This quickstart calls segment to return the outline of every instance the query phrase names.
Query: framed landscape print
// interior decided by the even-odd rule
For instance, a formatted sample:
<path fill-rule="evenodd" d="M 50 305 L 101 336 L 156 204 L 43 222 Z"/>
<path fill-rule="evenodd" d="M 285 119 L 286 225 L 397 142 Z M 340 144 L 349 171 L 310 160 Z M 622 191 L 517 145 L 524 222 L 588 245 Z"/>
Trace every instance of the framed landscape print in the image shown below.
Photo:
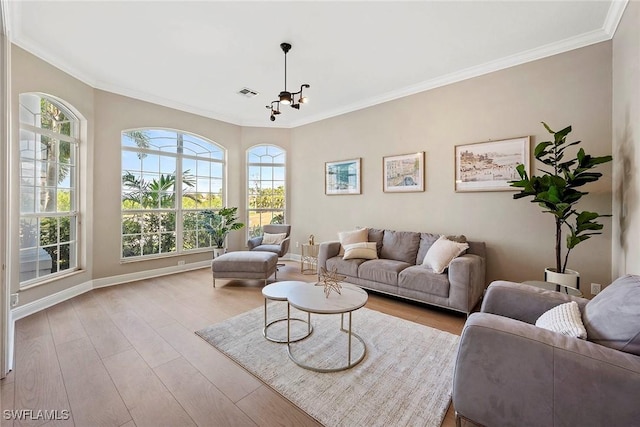
<path fill-rule="evenodd" d="M 424 152 L 420 152 L 409 154 L 383 157 L 383 192 L 419 192 L 424 191 L 425 174 L 424 173 Z"/>
<path fill-rule="evenodd" d="M 361 194 L 361 158 L 331 162 L 325 162 L 325 194 L 330 195 L 338 195 Z"/>
<path fill-rule="evenodd" d="M 509 181 L 520 179 L 516 169 L 519 164 L 525 165 L 525 170 L 529 173 L 529 164 L 530 136 L 516 138 L 455 146 L 455 192 L 482 191 L 493 191 L 518 190 L 509 185 Z"/>

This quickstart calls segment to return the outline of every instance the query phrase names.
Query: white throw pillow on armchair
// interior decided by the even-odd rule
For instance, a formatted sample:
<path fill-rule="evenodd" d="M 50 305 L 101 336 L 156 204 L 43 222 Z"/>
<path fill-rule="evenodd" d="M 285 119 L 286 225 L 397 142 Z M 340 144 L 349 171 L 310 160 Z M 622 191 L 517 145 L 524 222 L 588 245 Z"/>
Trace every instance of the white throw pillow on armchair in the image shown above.
<path fill-rule="evenodd" d="M 277 234 L 264 233 L 263 235 L 262 244 L 267 245 L 278 245 L 282 243 L 282 242 L 286 237 L 286 233 L 275 233 Z"/>

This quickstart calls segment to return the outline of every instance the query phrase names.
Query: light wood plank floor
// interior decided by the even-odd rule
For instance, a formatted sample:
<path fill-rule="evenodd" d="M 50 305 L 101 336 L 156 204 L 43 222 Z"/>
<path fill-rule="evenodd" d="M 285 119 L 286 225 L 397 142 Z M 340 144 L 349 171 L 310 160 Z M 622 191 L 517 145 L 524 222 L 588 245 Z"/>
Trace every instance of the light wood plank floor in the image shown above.
<path fill-rule="evenodd" d="M 2 426 L 138 426 L 318 426 L 317 422 L 195 335 L 193 331 L 263 305 L 260 281 L 219 281 L 213 290 L 210 269 L 197 270 L 95 290 L 18 321 L 16 327 L 15 367 L 8 377 L 0 382 L 0 414 Z M 457 334 L 461 332 L 465 319 L 463 315 L 370 294 L 368 308 Z M 5 420 L 4 411 L 25 409 L 69 411 L 69 420 Z M 314 275 L 300 275 L 298 262 L 287 262 L 278 273 L 278 280 L 313 281 Z M 451 407 L 442 426 L 455 426 Z"/>

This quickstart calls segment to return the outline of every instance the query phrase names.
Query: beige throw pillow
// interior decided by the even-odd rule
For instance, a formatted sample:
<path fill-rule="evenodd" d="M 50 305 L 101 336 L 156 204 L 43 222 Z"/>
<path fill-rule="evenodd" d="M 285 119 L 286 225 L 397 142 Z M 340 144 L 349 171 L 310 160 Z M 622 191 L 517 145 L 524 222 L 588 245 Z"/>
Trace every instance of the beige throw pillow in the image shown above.
<path fill-rule="evenodd" d="M 362 243 L 347 244 L 345 247 L 345 251 L 343 259 L 347 260 L 348 259 L 377 259 L 376 242 L 360 242 Z"/>
<path fill-rule="evenodd" d="M 286 237 L 286 233 L 275 233 L 277 234 L 264 233 L 262 241 L 262 244 L 269 245 L 279 245 Z"/>
<path fill-rule="evenodd" d="M 537 320 L 535 324 L 536 326 L 568 336 L 583 339 L 587 339 L 587 333 L 582 320 L 579 307 L 575 300 L 567 303 L 561 304 L 543 313 Z"/>
<path fill-rule="evenodd" d="M 368 241 L 368 229 L 366 228 L 356 230 L 340 232 L 338 234 L 338 238 L 341 244 L 341 246 L 339 255 L 343 255 L 345 245 L 357 243 L 362 243 Z"/>
<path fill-rule="evenodd" d="M 437 273 L 443 273 L 444 271 L 449 265 L 451 261 L 465 251 L 470 246 L 466 243 L 461 243 L 452 241 L 441 235 L 439 239 L 430 247 L 423 261 L 423 265 L 429 267 Z"/>

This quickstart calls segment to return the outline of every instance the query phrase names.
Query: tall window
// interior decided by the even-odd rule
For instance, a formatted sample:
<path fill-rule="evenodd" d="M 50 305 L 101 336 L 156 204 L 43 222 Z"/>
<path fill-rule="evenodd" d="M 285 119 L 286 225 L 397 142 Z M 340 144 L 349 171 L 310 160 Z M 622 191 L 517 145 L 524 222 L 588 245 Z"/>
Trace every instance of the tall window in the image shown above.
<path fill-rule="evenodd" d="M 178 131 L 158 129 L 142 129 L 122 132 L 122 258 L 149 257 L 186 252 L 213 246 L 210 237 L 201 227 L 202 211 L 223 207 L 223 199 L 225 156 L 224 150 L 216 144 L 193 135 Z"/>
<path fill-rule="evenodd" d="M 262 234 L 262 228 L 264 224 L 281 224 L 285 223 L 286 177 L 286 152 L 277 146 L 269 145 L 259 145 L 248 150 L 247 155 L 247 181 L 248 185 L 247 218 L 249 237 L 257 236 Z"/>
<path fill-rule="evenodd" d="M 20 138 L 19 144 L 20 152 L 20 270 L 19 277 L 21 286 L 26 286 L 53 275 L 71 271 L 77 269 L 78 227 L 78 191 L 77 186 L 79 131 L 79 120 L 70 110 L 58 101 L 39 94 L 21 94 L 19 98 Z"/>

